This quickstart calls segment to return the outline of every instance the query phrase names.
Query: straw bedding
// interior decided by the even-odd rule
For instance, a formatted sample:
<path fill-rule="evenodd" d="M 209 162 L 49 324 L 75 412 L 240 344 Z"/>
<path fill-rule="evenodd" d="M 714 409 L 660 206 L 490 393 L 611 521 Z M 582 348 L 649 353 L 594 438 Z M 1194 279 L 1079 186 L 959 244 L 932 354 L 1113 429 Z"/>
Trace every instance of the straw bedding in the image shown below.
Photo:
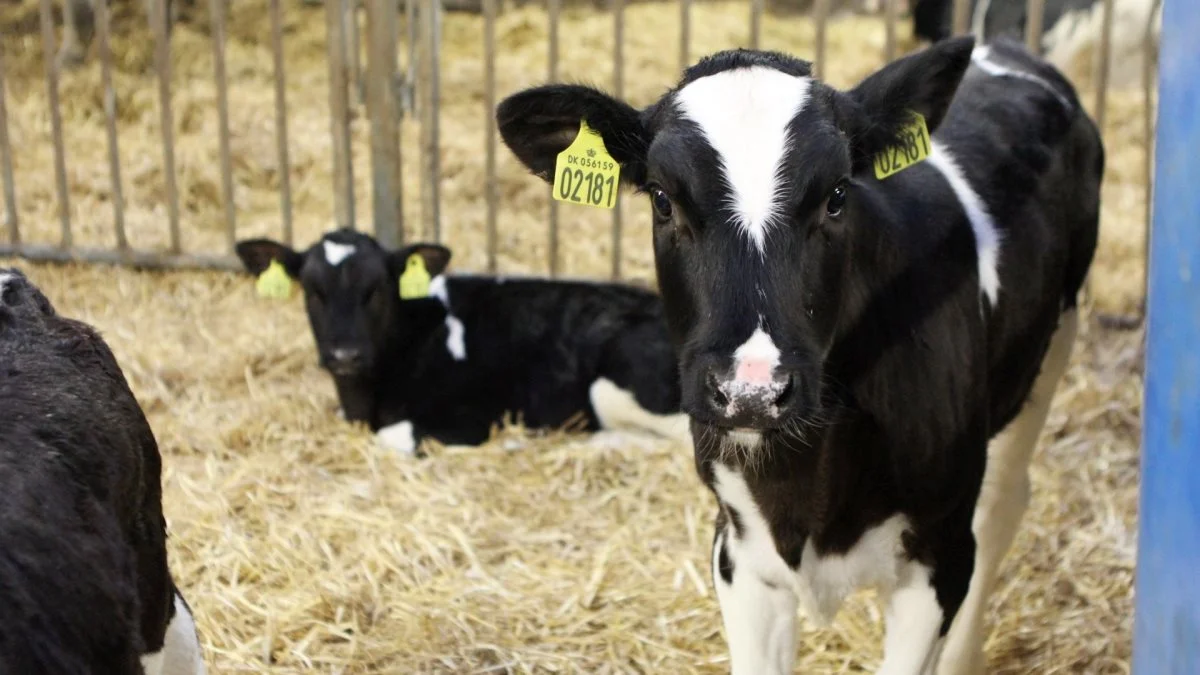
<path fill-rule="evenodd" d="M 154 273 L 100 267 L 35 265 L 19 262 L 65 312 L 96 324 L 111 342 L 161 441 L 172 566 L 193 605 L 213 672 L 448 673 L 717 673 L 727 668 L 717 608 L 707 573 L 713 501 L 696 480 L 689 450 L 632 435 L 529 434 L 514 423 L 480 449 L 434 448 L 425 462 L 408 461 L 377 450 L 367 430 L 339 421 L 332 387 L 318 368 L 300 303 L 261 301 L 243 276 L 206 272 Z M 989 662 L 996 673 L 1127 673 L 1129 665 L 1141 388 L 1141 335 L 1105 329 L 1089 320 L 1059 394 L 1033 470 L 1034 500 L 995 597 Z M 481 20 L 451 14 L 445 18 L 442 152 L 443 232 L 463 270 L 483 266 Z M 265 4 L 238 2 L 230 29 L 231 118 L 240 233 L 277 235 L 279 220 Z M 186 250 L 224 250 L 210 45 L 200 3 L 197 22 L 179 25 L 174 46 L 175 119 Z M 36 242 L 58 240 L 36 3 L 0 5 L 0 24 L 23 236 Z M 298 242 L 306 243 L 329 225 L 332 209 L 323 14 L 289 2 L 286 9 L 292 168 Z M 149 47 L 139 30 L 138 2 L 117 10 L 114 49 L 129 232 L 134 245 L 156 249 L 166 243 L 158 118 Z M 1143 137 L 1138 94 L 1124 91 L 1111 95 L 1102 245 L 1092 279 L 1095 309 L 1134 312 L 1141 295 Z M 84 245 L 111 246 L 111 213 L 98 68 L 95 61 L 62 79 L 62 95 L 75 235 Z M 547 192 L 500 149 L 501 269 L 516 272 L 545 271 Z M 853 598 L 830 630 L 806 633 L 800 641 L 799 672 L 870 672 L 879 662 L 880 613 L 867 594 Z M 645 103 L 677 76 L 677 5 L 640 4 L 628 10 L 626 94 Z M 499 20 L 498 94 L 540 81 L 546 68 L 544 14 L 524 6 Z M 564 13 L 562 74 L 609 84 L 612 17 L 582 7 Z M 561 269 L 573 275 L 604 276 L 609 267 L 609 214 L 562 207 Z M 875 19 L 845 18 L 831 25 L 829 80 L 846 86 L 882 60 L 883 28 Z M 694 7 L 693 54 L 745 42 L 748 8 L 739 4 L 702 3 Z M 644 207 L 627 202 L 624 243 L 628 278 L 652 280 Z M 801 16 L 766 20 L 764 44 L 810 55 L 814 29 Z M 410 237 L 420 235 L 415 125 L 405 121 L 405 177 Z M 370 223 L 366 130 L 360 117 L 354 127 L 360 223 Z"/>

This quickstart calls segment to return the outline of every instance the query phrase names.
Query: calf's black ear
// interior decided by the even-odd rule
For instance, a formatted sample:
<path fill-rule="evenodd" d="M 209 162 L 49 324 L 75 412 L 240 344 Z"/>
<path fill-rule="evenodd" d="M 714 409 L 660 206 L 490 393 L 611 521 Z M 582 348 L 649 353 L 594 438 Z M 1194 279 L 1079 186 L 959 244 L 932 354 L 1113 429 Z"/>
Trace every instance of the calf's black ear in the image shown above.
<path fill-rule="evenodd" d="M 638 111 L 628 104 L 591 87 L 555 84 L 530 88 L 506 98 L 496 108 L 496 119 L 499 132 L 504 143 L 531 172 L 546 181 L 552 183 L 557 156 L 571 144 L 578 134 L 582 120 L 600 135 L 608 152 L 622 167 L 621 182 L 640 187 L 645 183 L 645 161 L 651 138 L 642 122 Z"/>
<path fill-rule="evenodd" d="M 431 277 L 435 277 L 444 272 L 447 267 L 452 255 L 450 249 L 441 245 L 429 243 L 416 243 L 388 253 L 388 267 L 390 272 L 397 277 L 404 273 L 409 258 L 414 254 L 418 254 L 423 258 L 427 272 Z"/>
<path fill-rule="evenodd" d="M 970 61 L 975 42 L 974 37 L 966 36 L 945 40 L 896 60 L 870 75 L 839 99 L 843 129 L 851 138 L 857 168 L 863 160 L 868 164 L 873 156 L 896 143 L 901 130 L 911 122 L 910 111 L 919 113 L 924 117 L 930 135 L 941 124 Z"/>
<path fill-rule="evenodd" d="M 248 272 L 256 276 L 262 273 L 274 259 L 279 261 L 289 276 L 293 278 L 298 278 L 304 261 L 304 255 L 285 245 L 268 239 L 251 239 L 238 242 L 235 246 L 235 251 Z"/>

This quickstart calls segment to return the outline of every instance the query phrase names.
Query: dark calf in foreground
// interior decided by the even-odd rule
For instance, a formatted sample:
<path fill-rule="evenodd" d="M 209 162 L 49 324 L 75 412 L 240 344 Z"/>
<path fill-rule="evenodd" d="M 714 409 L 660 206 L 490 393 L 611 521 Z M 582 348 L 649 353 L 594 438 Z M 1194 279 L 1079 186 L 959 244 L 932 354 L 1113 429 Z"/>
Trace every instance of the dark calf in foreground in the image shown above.
<path fill-rule="evenodd" d="M 560 427 L 582 413 L 583 429 L 634 428 L 690 441 L 686 418 L 679 413 L 679 376 L 656 293 L 617 284 L 445 274 L 452 251 L 436 244 L 416 244 L 390 252 L 364 233 L 344 229 L 330 232 L 304 252 L 264 239 L 242 241 L 235 248 L 249 272 L 258 275 L 274 261 L 303 286 L 306 308 L 322 366 L 331 373 L 346 420 L 366 422 L 387 447 L 411 454 L 426 435 L 446 444 L 479 444 L 506 413 L 518 413 L 529 428 Z M 400 277 L 412 262 L 420 263 L 431 280 L 422 297 L 402 299 L 399 292 Z"/>
<path fill-rule="evenodd" d="M 57 315 L 47 298 L 19 272 L 0 268 L 0 456 L 0 664 L 0 672 L 27 675 L 82 673 L 200 675 L 205 669 L 190 610 L 173 581 L 167 563 L 165 522 L 161 510 L 160 457 L 155 438 L 117 363 L 103 339 L 85 324 Z"/>
<path fill-rule="evenodd" d="M 814 79 L 809 63 L 785 55 L 756 51 L 727 51 L 699 61 L 663 98 L 641 111 L 591 88 L 557 85 L 532 88 L 503 100 L 496 113 L 504 142 L 534 173 L 548 179 L 557 155 L 573 141 L 583 119 L 601 134 L 625 181 L 650 196 L 658 278 L 670 330 L 680 358 L 683 409 L 691 416 L 698 471 L 719 503 L 711 567 L 736 675 L 792 673 L 796 605 L 818 622 L 832 619 L 846 596 L 860 587 L 876 587 L 887 606 L 883 674 L 976 673 L 983 669 L 984 611 L 999 568 L 1029 501 L 1028 464 L 1075 338 L 1077 294 L 1091 264 L 1096 240 L 1104 151 L 1097 129 L 1081 107 L 1072 86 L 1051 67 L 1008 40 L 978 47 L 968 38 L 947 40 L 884 67 L 847 92 Z M 905 130 L 921 114 L 933 139 Z M 915 161 L 895 174 L 885 170 L 899 155 Z"/>

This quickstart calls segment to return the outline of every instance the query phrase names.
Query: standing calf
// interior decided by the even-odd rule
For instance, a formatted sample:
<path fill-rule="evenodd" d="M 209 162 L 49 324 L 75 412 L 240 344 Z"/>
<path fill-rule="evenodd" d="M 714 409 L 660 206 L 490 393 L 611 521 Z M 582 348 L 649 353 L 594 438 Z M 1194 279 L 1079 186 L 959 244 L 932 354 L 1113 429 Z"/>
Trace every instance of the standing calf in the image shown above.
<path fill-rule="evenodd" d="M 303 253 L 267 239 L 240 241 L 235 248 L 249 273 L 260 274 L 274 261 L 303 286 L 306 308 L 322 366 L 332 375 L 345 419 L 366 422 L 386 447 L 412 454 L 423 437 L 430 436 L 444 443 L 477 444 L 487 440 L 491 426 L 508 413 L 520 413 L 528 427 L 558 427 L 583 412 L 586 429 L 631 427 L 689 441 L 687 418 L 679 413 L 678 374 L 657 294 L 619 284 L 444 274 L 452 251 L 439 245 L 420 243 L 389 252 L 364 233 L 343 229 L 327 233 Z M 399 279 L 412 259 L 421 263 L 431 279 L 427 296 L 405 299 L 399 296 Z"/>
<path fill-rule="evenodd" d="M 69 673 L 110 673 L 114 675 L 199 675 L 205 671 L 190 610 L 173 581 L 167 563 L 165 523 L 161 509 L 160 456 L 154 435 L 106 343 L 88 325 L 57 315 L 48 300 L 19 272 L 0 268 L 0 466 L 0 672 L 27 675 L 61 675 Z"/>
<path fill-rule="evenodd" d="M 503 100 L 496 113 L 503 140 L 531 171 L 546 179 L 584 120 L 601 135 L 625 182 L 650 196 L 658 282 L 681 369 L 683 409 L 691 416 L 698 472 L 719 503 L 711 566 L 735 675 L 779 675 L 792 672 L 797 605 L 818 622 L 831 620 L 849 593 L 873 585 L 887 605 L 883 674 L 976 673 L 983 669 L 984 611 L 1000 565 L 1031 497 L 1027 467 L 1076 335 L 1076 296 L 1089 270 L 1097 237 L 1104 146 L 1070 85 L 1057 71 L 1009 40 L 976 47 L 973 38 L 955 38 L 897 60 L 845 92 L 814 79 L 809 63 L 782 54 L 743 50 L 723 52 L 697 62 L 664 97 L 641 111 L 592 88 L 547 84 Z M 901 144 L 915 157 L 925 147 L 929 157 L 880 179 L 873 162 L 898 158 Z M 933 141 L 904 130 L 922 114 Z"/>

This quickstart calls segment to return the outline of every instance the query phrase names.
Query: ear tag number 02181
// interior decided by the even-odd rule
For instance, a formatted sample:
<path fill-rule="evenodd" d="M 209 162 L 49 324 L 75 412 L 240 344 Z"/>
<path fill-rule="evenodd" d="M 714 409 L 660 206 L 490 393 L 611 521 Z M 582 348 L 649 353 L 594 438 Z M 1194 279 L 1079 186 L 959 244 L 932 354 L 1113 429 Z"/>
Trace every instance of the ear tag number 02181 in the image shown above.
<path fill-rule="evenodd" d="M 609 154 L 601 136 L 587 125 L 586 121 L 581 121 L 580 130 L 574 141 L 557 156 L 552 194 L 555 200 L 608 209 L 612 208 L 615 204 L 619 182 L 620 166 Z"/>
<path fill-rule="evenodd" d="M 875 175 L 878 180 L 883 180 L 903 170 L 928 158 L 931 151 L 931 140 L 924 116 L 912 111 L 913 121 L 901 130 L 898 139 L 898 143 L 878 153 L 873 160 Z"/>
<path fill-rule="evenodd" d="M 255 283 L 257 294 L 261 297 L 286 300 L 291 296 L 292 282 L 286 271 L 278 260 L 272 260 L 268 266 L 258 277 Z"/>
<path fill-rule="evenodd" d="M 419 253 L 412 253 L 406 261 L 406 268 L 399 280 L 399 292 L 401 299 L 406 300 L 428 297 L 430 288 L 431 278 L 426 268 L 424 259 Z"/>

